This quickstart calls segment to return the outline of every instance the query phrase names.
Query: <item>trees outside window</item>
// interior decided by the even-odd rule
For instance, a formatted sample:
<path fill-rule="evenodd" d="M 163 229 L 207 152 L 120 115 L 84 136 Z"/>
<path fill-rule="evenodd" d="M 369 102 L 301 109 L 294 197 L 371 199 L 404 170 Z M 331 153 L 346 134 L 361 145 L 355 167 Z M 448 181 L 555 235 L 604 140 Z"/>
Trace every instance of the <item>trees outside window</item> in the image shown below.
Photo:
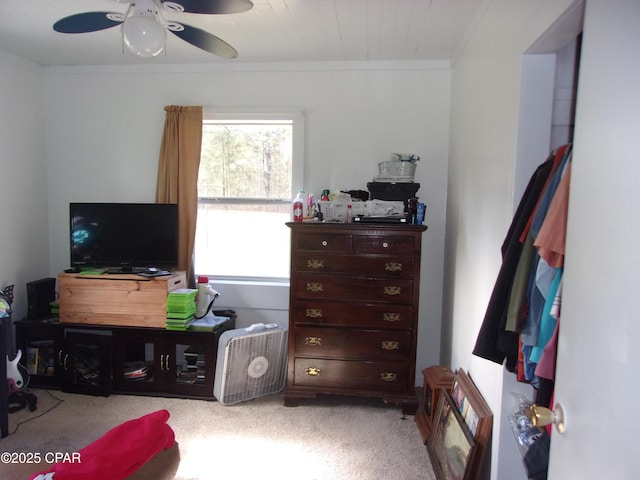
<path fill-rule="evenodd" d="M 302 137 L 300 114 L 228 114 L 204 115 L 201 159 L 198 181 L 198 214 L 195 245 L 195 272 L 199 275 L 208 275 L 219 278 L 276 279 L 289 278 L 290 233 L 285 223 L 291 220 L 292 202 L 295 178 L 300 176 L 302 161 L 295 137 Z"/>

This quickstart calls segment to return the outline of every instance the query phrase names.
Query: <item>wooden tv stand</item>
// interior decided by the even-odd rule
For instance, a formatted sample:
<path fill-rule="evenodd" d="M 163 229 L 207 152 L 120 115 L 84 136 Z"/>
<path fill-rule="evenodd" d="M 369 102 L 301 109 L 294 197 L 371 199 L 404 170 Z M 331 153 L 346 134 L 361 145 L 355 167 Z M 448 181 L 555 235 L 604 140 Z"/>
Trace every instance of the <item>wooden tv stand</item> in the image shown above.
<path fill-rule="evenodd" d="M 21 320 L 15 322 L 16 346 L 26 353 L 27 367 L 30 373 L 30 386 L 49 389 L 61 389 L 68 392 L 107 396 L 111 393 L 213 399 L 213 395 L 219 337 L 226 330 L 235 328 L 236 313 L 230 310 L 214 311 L 215 315 L 226 316 L 230 319 L 213 332 L 191 331 L 172 331 L 160 328 L 60 323 L 58 318 L 39 320 Z"/>
<path fill-rule="evenodd" d="M 65 323 L 165 328 L 166 323 L 166 304 L 167 296 L 170 292 L 180 288 L 186 288 L 186 275 L 184 271 L 177 271 L 168 276 L 146 277 L 134 274 L 116 274 L 86 275 L 79 273 L 61 273 L 58 277 L 60 297 L 60 322 Z"/>
<path fill-rule="evenodd" d="M 59 273 L 60 316 L 39 321 L 15 321 L 17 346 L 37 360 L 31 363 L 31 385 L 47 388 L 61 388 L 65 391 L 107 396 L 111 392 L 213 399 L 213 392 L 219 337 L 224 331 L 235 328 L 236 315 L 233 310 L 213 311 L 214 315 L 230 317 L 228 321 L 214 331 L 172 331 L 166 329 L 167 295 L 178 288 L 186 288 L 186 273 L 179 271 L 166 276 L 146 277 L 134 274 L 117 274 L 85 275 L 77 273 Z"/>

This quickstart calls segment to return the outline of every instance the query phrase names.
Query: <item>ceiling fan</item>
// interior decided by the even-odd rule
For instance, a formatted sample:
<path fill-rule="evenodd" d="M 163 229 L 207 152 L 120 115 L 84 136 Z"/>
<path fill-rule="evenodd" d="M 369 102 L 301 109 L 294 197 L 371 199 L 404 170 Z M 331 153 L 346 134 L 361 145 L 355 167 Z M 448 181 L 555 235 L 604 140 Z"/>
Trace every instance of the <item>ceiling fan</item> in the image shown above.
<path fill-rule="evenodd" d="M 248 11 L 254 6 L 251 0 L 178 0 L 174 2 L 161 0 L 114 0 L 121 3 L 130 5 L 125 13 L 97 11 L 76 14 L 59 19 L 52 27 L 57 32 L 70 34 L 94 32 L 122 25 L 123 42 L 134 55 L 147 58 L 158 55 L 165 48 L 167 30 L 192 45 L 213 54 L 228 58 L 236 58 L 239 54 L 233 47 L 218 37 L 206 31 L 183 23 L 165 19 L 163 13 L 186 13 L 211 15 L 218 14 L 233 14 Z"/>

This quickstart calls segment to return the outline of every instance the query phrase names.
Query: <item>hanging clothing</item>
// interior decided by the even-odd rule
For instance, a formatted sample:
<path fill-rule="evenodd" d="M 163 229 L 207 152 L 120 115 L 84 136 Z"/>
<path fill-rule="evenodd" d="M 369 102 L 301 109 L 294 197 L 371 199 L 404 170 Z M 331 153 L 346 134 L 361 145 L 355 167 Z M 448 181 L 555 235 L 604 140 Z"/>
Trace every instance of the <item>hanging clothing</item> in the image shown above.
<path fill-rule="evenodd" d="M 528 307 L 527 316 L 522 332 L 522 340 L 525 345 L 535 346 L 538 342 L 538 333 L 545 303 L 547 299 L 547 293 L 556 274 L 554 266 L 550 265 L 546 258 L 540 256 L 540 250 L 536 247 L 532 269 L 532 274 L 528 296 Z M 534 248 L 539 242 L 539 233 L 547 223 L 547 230 L 552 223 L 554 231 L 551 235 L 558 235 L 560 229 L 564 230 L 566 226 L 566 214 L 564 218 L 564 223 L 560 224 L 554 218 L 558 212 L 557 206 L 551 211 L 552 205 L 558 205 L 558 187 L 564 182 L 568 186 L 568 178 L 565 174 L 570 172 L 569 168 L 572 156 L 572 149 L 568 148 L 562 161 L 544 193 L 538 209 L 535 214 L 531 228 L 531 233 L 534 240 Z"/>
<path fill-rule="evenodd" d="M 540 317 L 540 309 L 546 297 L 544 293 L 549 287 L 555 273 L 550 270 L 547 259 L 540 263 L 540 252 L 537 248 L 540 244 L 540 231 L 546 223 L 553 223 L 546 220 L 550 217 L 555 217 L 556 211 L 550 212 L 552 205 L 557 202 L 556 198 L 566 172 L 567 165 L 571 161 L 572 151 L 571 145 L 565 145 L 557 150 L 555 159 L 557 163 L 552 172 L 530 220 L 530 228 L 526 235 L 519 236 L 523 247 L 510 295 L 507 317 L 506 329 L 510 331 L 521 332 L 529 316 Z M 562 219 L 554 224 L 554 232 L 547 227 L 546 231 L 550 237 L 548 241 L 552 241 L 555 229 L 559 229 L 566 224 L 566 214 L 562 224 Z M 532 336 L 525 341 L 528 345 L 535 345 L 537 341 L 536 330 L 526 332 Z M 531 272 L 534 266 L 536 271 L 535 284 L 529 282 Z M 555 243 L 550 249 L 559 248 Z M 562 235 L 562 244 L 564 249 L 564 235 Z M 566 191 L 568 197 L 568 187 Z"/>
<path fill-rule="evenodd" d="M 518 335 L 514 332 L 506 332 L 504 328 L 506 320 L 510 291 L 522 248 L 519 238 L 527 231 L 539 197 L 548 181 L 550 175 L 554 170 L 557 155 L 551 154 L 536 170 L 531 177 L 520 202 L 501 248 L 503 262 L 491 295 L 485 316 L 473 350 L 473 354 L 501 365 L 509 356 L 508 364 L 514 369 L 518 353 Z"/>
<path fill-rule="evenodd" d="M 568 210 L 570 178 L 571 176 L 571 163 L 567 164 L 566 169 L 558 186 L 544 221 L 537 236 L 535 237 L 534 246 L 538 248 L 539 255 L 546 260 L 549 265 L 553 267 L 560 267 L 564 265 L 564 259 Z"/>
<path fill-rule="evenodd" d="M 524 242 L 521 253 L 510 294 L 508 310 L 507 315 L 506 330 L 514 332 L 518 332 L 522 330 L 523 324 L 526 318 L 527 307 L 526 297 L 528 289 L 531 265 L 535 255 L 534 242 L 533 237 L 528 233 Z"/>
<path fill-rule="evenodd" d="M 543 350 L 551 338 L 558 319 L 557 315 L 553 313 L 559 311 L 555 307 L 560 304 L 561 298 L 563 269 L 559 268 L 548 292 L 547 299 L 540 324 L 540 329 L 537 343 L 533 348 L 531 353 L 530 360 L 536 364 L 539 363 Z"/>
<path fill-rule="evenodd" d="M 541 316 L 538 320 L 537 342 L 534 344 L 526 344 L 522 339 L 522 345 L 524 360 L 524 364 L 525 380 L 537 386 L 535 370 L 542 354 L 543 350 L 552 336 L 558 319 L 552 313 L 556 311 L 553 307 L 560 302 L 562 276 L 563 272 L 561 268 L 555 270 L 555 274 L 552 282 L 546 294 L 546 298 L 543 310 Z"/>
<path fill-rule="evenodd" d="M 571 171 L 571 163 L 569 163 L 555 194 L 544 222 L 534 243 L 538 250 L 541 257 L 545 258 L 549 265 L 556 268 L 561 272 L 564 265 L 565 246 Z M 541 323 L 540 337 L 536 346 L 532 349 L 531 361 L 536 363 L 534 374 L 536 378 L 554 380 L 555 372 L 562 294 L 562 278 L 560 278 L 558 288 L 548 315 L 544 317 Z"/>
<path fill-rule="evenodd" d="M 541 379 L 555 380 L 555 373 L 557 350 L 557 345 L 559 329 L 559 321 L 557 321 L 552 335 L 544 348 L 542 355 L 534 371 L 535 376 Z"/>
<path fill-rule="evenodd" d="M 555 152 L 551 152 L 551 156 L 554 156 L 553 168 L 549 175 L 545 184 L 543 188 L 543 192 L 547 190 L 550 183 L 553 177 L 557 171 L 561 163 L 572 150 L 572 144 L 560 146 Z M 539 198 L 536 205 L 520 238 L 520 242 L 523 243 L 525 240 L 525 235 L 529 232 L 533 222 L 535 214 L 539 211 L 539 203 L 543 198 Z M 526 195 L 526 191 L 523 196 Z"/>
<path fill-rule="evenodd" d="M 500 364 L 506 360 L 506 368 L 528 379 L 534 377 L 536 364 L 530 361 L 531 350 L 537 346 L 539 327 L 549 291 L 556 276 L 559 257 L 564 255 L 564 235 L 559 242 L 556 238 L 557 232 L 562 229 L 562 217 L 546 224 L 549 211 L 555 217 L 562 204 L 560 198 L 565 196 L 565 174 L 570 172 L 571 145 L 566 145 L 553 152 L 536 170 L 530 179 L 501 248 L 502 263 L 472 354 Z M 538 236 L 543 230 L 542 245 L 538 242 Z M 556 193 L 562 184 L 561 193 L 555 202 Z M 548 340 L 550 335 L 545 329 L 544 340 Z M 546 257 L 551 258 L 553 266 L 549 265 Z M 542 354 L 537 351 L 537 359 Z M 544 256 L 539 255 L 542 248 Z M 556 297 L 553 292 L 551 301 Z M 545 345 L 540 345 L 541 352 Z"/>

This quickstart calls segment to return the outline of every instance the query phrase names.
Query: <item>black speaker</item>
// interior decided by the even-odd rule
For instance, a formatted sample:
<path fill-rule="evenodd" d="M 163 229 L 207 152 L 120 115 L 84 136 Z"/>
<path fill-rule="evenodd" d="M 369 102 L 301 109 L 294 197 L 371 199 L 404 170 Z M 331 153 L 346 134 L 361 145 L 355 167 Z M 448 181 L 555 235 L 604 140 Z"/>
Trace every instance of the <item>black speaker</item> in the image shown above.
<path fill-rule="evenodd" d="M 51 308 L 50 303 L 56 299 L 55 288 L 56 282 L 56 278 L 45 278 L 27 283 L 27 300 L 28 304 L 27 315 L 27 320 L 39 320 L 51 317 Z"/>

